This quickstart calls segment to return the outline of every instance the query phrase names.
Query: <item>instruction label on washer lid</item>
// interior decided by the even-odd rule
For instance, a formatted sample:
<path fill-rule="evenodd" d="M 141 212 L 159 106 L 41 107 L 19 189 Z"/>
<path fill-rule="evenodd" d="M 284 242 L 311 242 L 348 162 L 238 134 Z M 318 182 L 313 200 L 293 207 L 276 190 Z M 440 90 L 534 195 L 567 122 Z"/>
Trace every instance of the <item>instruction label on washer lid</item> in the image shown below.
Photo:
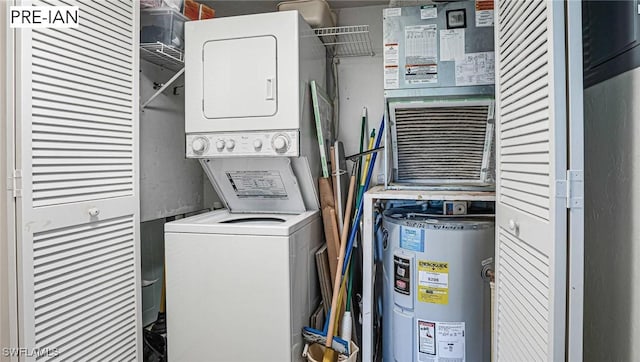
<path fill-rule="evenodd" d="M 418 299 L 420 302 L 436 304 L 448 304 L 449 287 L 448 282 L 449 267 L 447 262 L 444 262 L 419 260 L 418 263 Z"/>
<path fill-rule="evenodd" d="M 276 171 L 234 171 L 225 173 L 230 183 L 238 198 L 252 198 L 275 199 L 287 199 L 288 197 L 280 172 Z"/>
<path fill-rule="evenodd" d="M 417 319 L 417 339 L 418 361 L 422 361 L 435 362 L 439 361 L 456 362 L 464 362 L 466 357 L 465 348 L 465 322 L 442 322 L 422 320 Z"/>

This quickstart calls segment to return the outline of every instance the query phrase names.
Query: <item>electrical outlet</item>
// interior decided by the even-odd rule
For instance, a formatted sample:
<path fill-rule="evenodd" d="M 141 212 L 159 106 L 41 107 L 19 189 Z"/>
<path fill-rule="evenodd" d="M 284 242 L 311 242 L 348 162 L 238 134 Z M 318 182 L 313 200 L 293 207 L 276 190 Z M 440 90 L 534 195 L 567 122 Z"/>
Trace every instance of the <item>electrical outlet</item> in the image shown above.
<path fill-rule="evenodd" d="M 463 201 L 445 201 L 443 204 L 443 213 L 446 215 L 463 215 L 467 214 L 467 202 Z"/>

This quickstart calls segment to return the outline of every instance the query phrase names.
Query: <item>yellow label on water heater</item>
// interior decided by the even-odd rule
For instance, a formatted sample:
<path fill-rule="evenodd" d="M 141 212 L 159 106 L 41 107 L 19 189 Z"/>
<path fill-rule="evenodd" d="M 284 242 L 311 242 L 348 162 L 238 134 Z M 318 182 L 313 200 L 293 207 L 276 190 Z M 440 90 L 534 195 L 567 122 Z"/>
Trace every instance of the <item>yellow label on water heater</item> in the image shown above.
<path fill-rule="evenodd" d="M 448 280 L 449 268 L 448 263 L 445 262 L 418 260 L 418 299 L 420 302 L 437 304 L 448 304 L 449 287 Z"/>

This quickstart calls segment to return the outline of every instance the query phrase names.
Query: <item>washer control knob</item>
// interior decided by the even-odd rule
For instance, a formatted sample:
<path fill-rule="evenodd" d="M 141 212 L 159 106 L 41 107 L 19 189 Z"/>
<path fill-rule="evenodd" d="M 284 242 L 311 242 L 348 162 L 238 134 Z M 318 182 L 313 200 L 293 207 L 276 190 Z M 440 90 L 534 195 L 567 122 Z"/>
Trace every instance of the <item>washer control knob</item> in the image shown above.
<path fill-rule="evenodd" d="M 216 148 L 218 151 L 222 151 L 225 147 L 225 141 L 223 140 L 218 140 L 216 143 Z"/>
<path fill-rule="evenodd" d="M 273 140 L 273 146 L 277 153 L 284 153 L 288 150 L 289 144 L 288 139 L 283 135 L 277 135 Z"/>
<path fill-rule="evenodd" d="M 235 141 L 233 139 L 230 139 L 226 142 L 226 146 L 227 150 L 232 151 L 234 149 L 235 145 Z"/>
<path fill-rule="evenodd" d="M 253 143 L 253 146 L 256 151 L 260 151 L 263 145 L 261 140 L 259 139 L 255 139 Z"/>
<path fill-rule="evenodd" d="M 208 147 L 209 141 L 204 137 L 198 137 L 193 140 L 191 145 L 194 152 L 200 154 L 204 152 L 205 152 Z"/>

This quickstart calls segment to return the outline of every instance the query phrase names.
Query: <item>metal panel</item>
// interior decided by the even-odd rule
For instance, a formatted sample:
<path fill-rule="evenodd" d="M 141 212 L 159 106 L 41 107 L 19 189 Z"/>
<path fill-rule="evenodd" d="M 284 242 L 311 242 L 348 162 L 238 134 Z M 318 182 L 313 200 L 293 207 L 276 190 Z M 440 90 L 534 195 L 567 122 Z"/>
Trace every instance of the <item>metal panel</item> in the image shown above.
<path fill-rule="evenodd" d="M 407 63 L 405 57 L 408 51 L 406 28 L 413 26 L 435 25 L 437 33 L 434 42 L 441 48 L 439 36 L 441 30 L 447 30 L 446 11 L 464 9 L 466 14 L 466 27 L 462 30 L 464 34 L 464 53 L 492 52 L 494 48 L 493 27 L 476 27 L 475 14 L 476 16 L 475 1 L 457 1 L 445 3 L 436 3 L 438 17 L 422 19 L 420 6 L 400 8 L 401 16 L 383 16 L 383 34 L 384 44 L 398 44 L 399 68 L 399 89 L 456 87 L 455 66 L 455 61 L 442 61 L 440 57 L 440 51 L 436 51 L 437 82 L 431 83 L 411 83 L 406 80 L 404 74 Z M 396 91 L 389 91 L 395 96 Z M 474 88 L 480 88 L 483 86 L 475 86 Z"/>
<path fill-rule="evenodd" d="M 75 1 L 37 1 L 35 5 L 76 5 L 80 7 L 81 25 L 75 29 L 16 29 L 16 91 L 18 108 L 16 119 L 18 138 L 17 165 L 22 196 L 17 199 L 20 346 L 37 352 L 24 360 L 74 359 L 83 360 L 141 360 L 139 255 L 138 136 L 138 48 L 137 37 L 138 11 L 133 0 L 126 6 L 122 3 Z"/>
<path fill-rule="evenodd" d="M 496 312 L 494 316 L 494 355 L 497 361 L 531 360 L 560 361 L 565 359 L 566 299 L 567 216 L 565 195 L 567 106 L 565 42 L 565 2 L 535 0 L 537 1 L 502 0 L 496 2 L 496 120 L 497 128 L 496 279 Z"/>
<path fill-rule="evenodd" d="M 588 87 L 640 66 L 640 41 L 640 27 L 638 21 L 637 1 L 596 1 L 592 0 L 580 2 L 584 15 L 582 23 L 584 33 L 583 37 L 584 51 L 584 83 Z"/>

